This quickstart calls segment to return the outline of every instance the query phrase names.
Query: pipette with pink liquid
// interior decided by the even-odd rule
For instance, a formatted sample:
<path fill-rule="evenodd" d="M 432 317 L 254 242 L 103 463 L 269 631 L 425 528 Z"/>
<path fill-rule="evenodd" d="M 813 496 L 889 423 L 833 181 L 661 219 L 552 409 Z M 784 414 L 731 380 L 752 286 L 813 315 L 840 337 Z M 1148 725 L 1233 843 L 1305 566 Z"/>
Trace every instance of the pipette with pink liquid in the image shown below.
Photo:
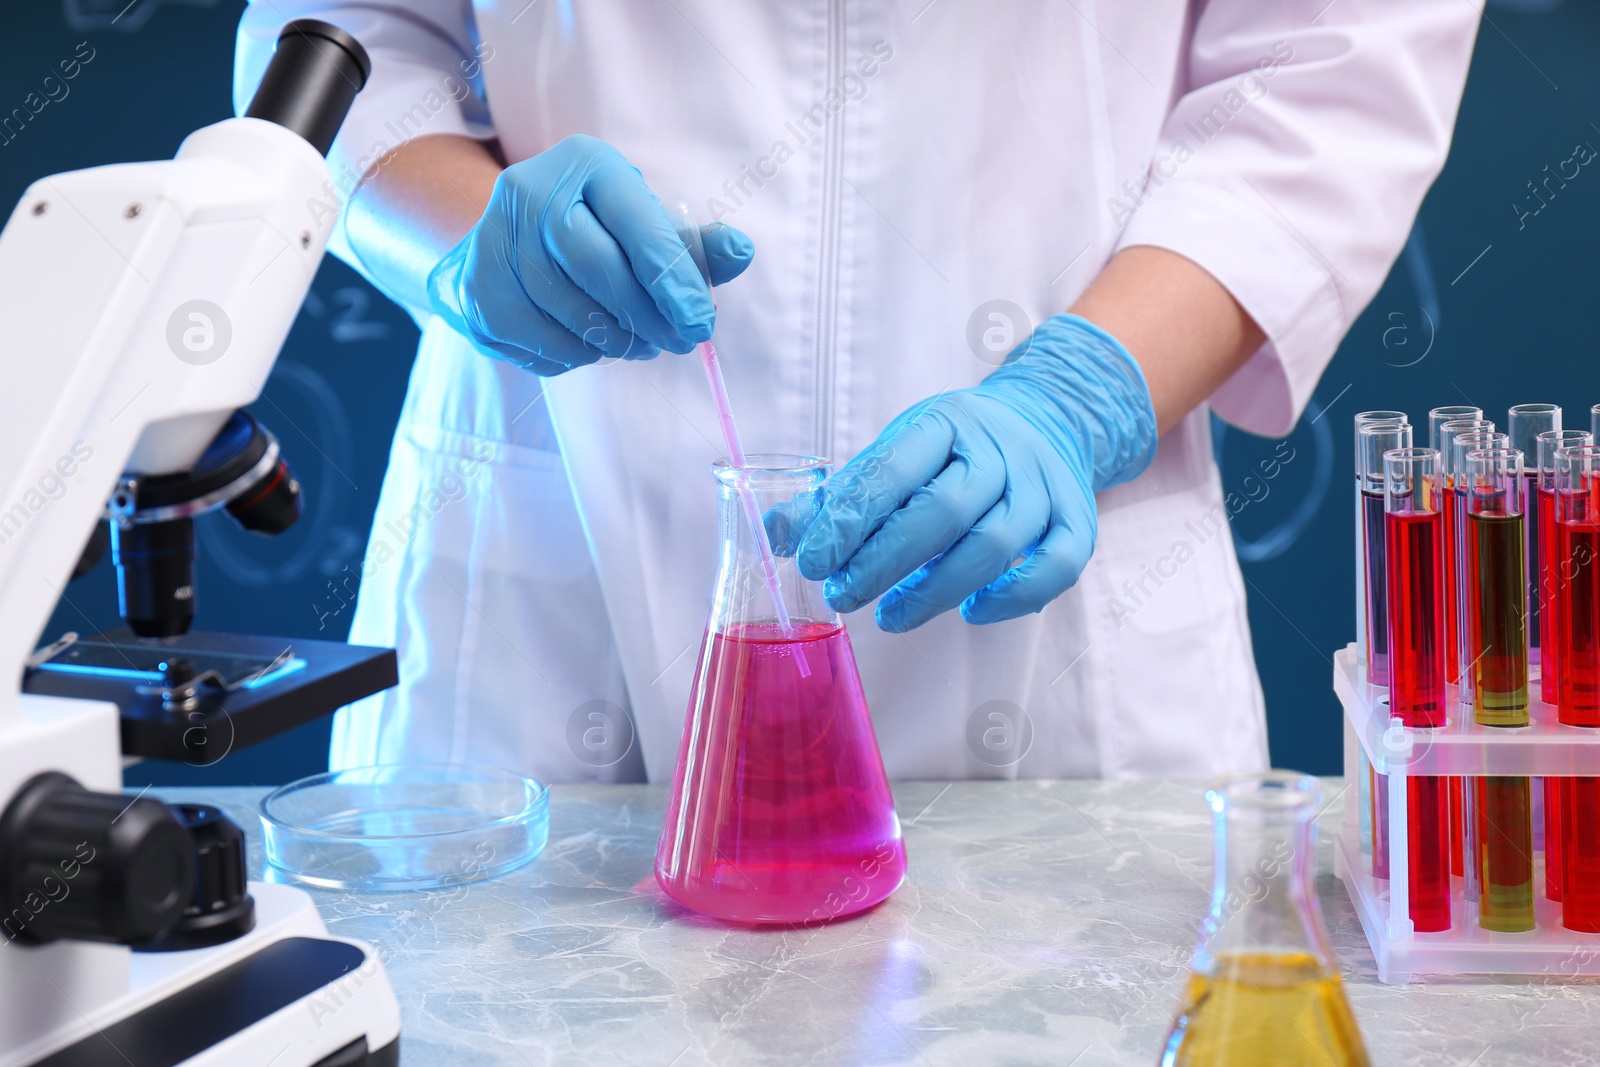
<path fill-rule="evenodd" d="M 763 579 L 771 597 L 777 622 L 786 639 L 794 639 L 795 631 L 783 599 L 777 567 L 770 541 L 755 495 L 741 484 L 740 495 L 757 546 Z M 731 463 L 742 471 L 747 465 L 716 351 L 709 338 L 698 347 L 711 392 L 713 403 Z M 663 201 L 663 206 L 710 290 L 712 286 L 700 232 L 688 203 L 680 199 Z M 796 655 L 796 661 L 802 676 L 810 676 L 804 655 Z"/>

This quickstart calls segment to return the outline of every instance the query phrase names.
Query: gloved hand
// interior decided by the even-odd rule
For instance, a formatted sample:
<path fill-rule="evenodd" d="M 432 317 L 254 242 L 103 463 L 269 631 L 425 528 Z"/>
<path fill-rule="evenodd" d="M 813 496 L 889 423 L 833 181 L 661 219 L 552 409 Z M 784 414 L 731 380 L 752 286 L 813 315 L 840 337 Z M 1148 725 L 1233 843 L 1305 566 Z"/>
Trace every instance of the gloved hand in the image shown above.
<path fill-rule="evenodd" d="M 937 395 L 899 415 L 877 439 L 823 485 L 813 516 L 769 513 L 769 532 L 808 580 L 824 580 L 824 596 L 836 610 L 849 612 L 882 595 L 876 613 L 878 625 L 888 632 L 905 632 L 956 606 L 969 623 L 991 623 L 1038 611 L 1075 583 L 1092 553 L 1097 532 L 1094 493 L 1136 476 L 1153 459 L 1157 441 L 1156 421 L 1145 379 L 1131 355 L 1113 337 L 1078 316 L 1062 314 L 1048 319 L 978 386 Z"/>
<path fill-rule="evenodd" d="M 712 335 L 714 311 L 710 294 L 691 256 L 639 171 L 611 146 L 590 136 L 576 135 L 535 156 L 507 167 L 499 176 L 483 218 L 431 271 L 426 287 L 433 310 L 481 350 L 544 375 L 554 375 L 603 358 L 651 359 L 663 349 L 684 353 Z M 717 223 L 701 230 L 713 285 L 733 279 L 743 271 L 753 257 L 753 245 L 743 232 Z"/>

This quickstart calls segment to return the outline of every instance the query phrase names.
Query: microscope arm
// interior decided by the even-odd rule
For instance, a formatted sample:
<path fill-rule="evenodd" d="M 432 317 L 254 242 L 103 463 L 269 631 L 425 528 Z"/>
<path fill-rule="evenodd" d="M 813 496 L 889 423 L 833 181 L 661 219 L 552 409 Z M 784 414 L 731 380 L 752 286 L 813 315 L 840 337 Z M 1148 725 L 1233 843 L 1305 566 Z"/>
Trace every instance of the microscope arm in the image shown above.
<path fill-rule="evenodd" d="M 102 166 L 41 179 L 29 187 L 0 234 L 0 321 L 6 324 L 4 357 L 0 361 L 0 605 L 0 668 L 11 671 L 12 683 L 0 687 L 0 734 L 16 717 L 23 668 L 120 476 L 186 472 L 233 412 L 257 399 L 313 279 L 338 209 L 323 154 L 366 74 L 363 63 L 326 38 L 285 38 L 249 113 L 193 132 L 170 161 Z"/>

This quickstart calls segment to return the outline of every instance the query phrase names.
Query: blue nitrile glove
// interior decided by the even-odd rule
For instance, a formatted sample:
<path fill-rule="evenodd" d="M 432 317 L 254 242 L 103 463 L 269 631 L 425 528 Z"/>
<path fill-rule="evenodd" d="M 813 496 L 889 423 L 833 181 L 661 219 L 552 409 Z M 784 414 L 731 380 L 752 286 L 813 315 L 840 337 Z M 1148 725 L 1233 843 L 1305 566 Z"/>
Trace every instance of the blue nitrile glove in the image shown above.
<path fill-rule="evenodd" d="M 557 374 L 604 358 L 651 359 L 662 349 L 686 353 L 713 334 L 714 310 L 710 293 L 685 245 L 638 170 L 610 145 L 592 137 L 574 134 L 543 153 L 509 166 L 499 176 L 483 218 L 431 271 L 426 286 L 432 309 L 483 351 L 544 375 Z M 720 223 L 701 230 L 714 285 L 740 275 L 753 257 L 753 245 L 744 233 Z"/>
<path fill-rule="evenodd" d="M 968 623 L 991 623 L 1038 611 L 1075 583 L 1093 551 L 1097 527 L 1094 493 L 1136 476 L 1152 461 L 1157 443 L 1156 421 L 1147 386 L 1138 365 L 1117 340 L 1079 316 L 1061 314 L 1048 319 L 978 386 L 937 395 L 899 415 L 878 438 L 823 485 L 814 515 L 770 514 L 768 524 L 774 542 L 795 554 L 801 575 L 824 582 L 824 594 L 834 609 L 849 612 L 882 595 L 876 614 L 881 629 L 903 633 L 958 605 Z"/>

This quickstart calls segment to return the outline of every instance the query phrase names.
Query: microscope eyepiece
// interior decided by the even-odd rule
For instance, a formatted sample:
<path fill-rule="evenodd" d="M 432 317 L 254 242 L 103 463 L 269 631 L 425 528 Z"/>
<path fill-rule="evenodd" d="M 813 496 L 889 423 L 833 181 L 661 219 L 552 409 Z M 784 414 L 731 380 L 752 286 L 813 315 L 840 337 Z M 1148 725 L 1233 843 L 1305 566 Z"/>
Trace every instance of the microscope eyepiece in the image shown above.
<path fill-rule="evenodd" d="M 327 22 L 313 19 L 297 19 L 286 24 L 279 35 L 276 51 L 244 116 L 268 120 L 291 129 L 326 156 L 354 99 L 370 75 L 370 61 L 364 49 L 351 34 Z"/>

